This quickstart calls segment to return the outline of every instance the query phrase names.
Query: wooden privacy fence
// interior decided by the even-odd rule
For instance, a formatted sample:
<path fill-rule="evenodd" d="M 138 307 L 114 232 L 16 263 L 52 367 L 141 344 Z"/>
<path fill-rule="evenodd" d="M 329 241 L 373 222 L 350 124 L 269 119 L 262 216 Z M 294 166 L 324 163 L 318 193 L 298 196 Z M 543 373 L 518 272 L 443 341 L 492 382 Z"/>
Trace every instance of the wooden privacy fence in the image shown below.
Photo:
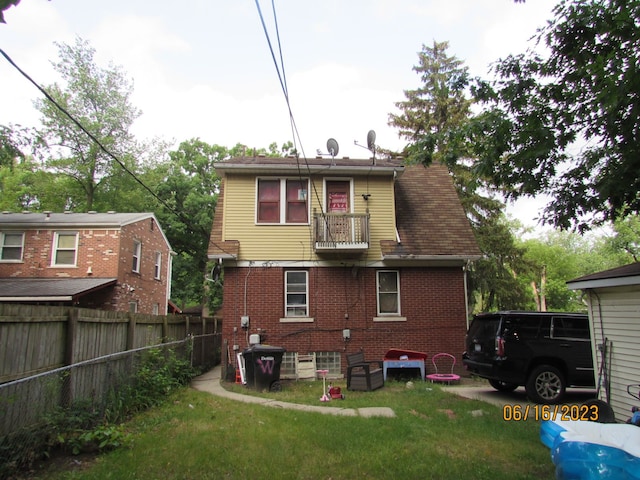
<path fill-rule="evenodd" d="M 0 304 L 0 383 L 7 382 L 103 356 L 165 342 L 183 339 L 191 335 L 195 336 L 218 333 L 221 329 L 221 321 L 213 317 L 194 317 L 178 315 L 160 316 L 64 307 Z M 201 346 L 194 349 L 195 364 L 199 364 L 198 358 L 203 358 L 208 354 L 201 350 L 211 346 L 201 341 Z"/>

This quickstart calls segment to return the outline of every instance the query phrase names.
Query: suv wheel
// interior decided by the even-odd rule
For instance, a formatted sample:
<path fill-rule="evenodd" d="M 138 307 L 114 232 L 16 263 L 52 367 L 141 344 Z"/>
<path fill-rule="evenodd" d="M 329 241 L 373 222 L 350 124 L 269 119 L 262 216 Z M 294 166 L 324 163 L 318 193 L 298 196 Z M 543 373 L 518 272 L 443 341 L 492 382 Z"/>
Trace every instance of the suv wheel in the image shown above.
<path fill-rule="evenodd" d="M 566 387 L 564 376 L 560 370 L 553 366 L 549 365 L 540 365 L 533 370 L 529 376 L 525 387 L 527 395 L 533 402 L 543 404 L 552 404 L 559 403 L 564 395 Z"/>
<path fill-rule="evenodd" d="M 491 386 L 496 390 L 502 392 L 511 392 L 518 388 L 517 384 L 510 383 L 498 380 L 493 379 L 489 379 L 488 381 Z"/>

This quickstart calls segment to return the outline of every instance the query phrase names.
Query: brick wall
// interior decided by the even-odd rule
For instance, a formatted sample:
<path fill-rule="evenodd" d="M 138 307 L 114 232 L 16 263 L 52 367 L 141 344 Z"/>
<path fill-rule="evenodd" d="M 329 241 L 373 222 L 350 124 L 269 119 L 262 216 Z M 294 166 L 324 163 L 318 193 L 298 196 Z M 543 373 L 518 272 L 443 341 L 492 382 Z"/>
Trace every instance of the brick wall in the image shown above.
<path fill-rule="evenodd" d="M 17 263 L 9 262 L 0 264 L 0 277 L 35 278 L 118 278 L 118 285 L 112 289 L 95 295 L 83 302 L 84 307 L 128 311 L 130 302 L 136 302 L 138 313 L 152 314 L 155 303 L 159 306 L 159 314 L 166 314 L 168 273 L 167 268 L 170 253 L 163 236 L 154 220 L 150 218 L 115 229 L 72 229 L 79 233 L 77 253 L 77 266 L 67 267 L 51 267 L 55 232 L 64 229 L 48 230 L 25 230 L 23 262 Z M 134 239 L 142 242 L 140 273 L 132 272 L 133 245 Z M 161 271 L 160 280 L 155 279 L 155 252 L 161 252 Z"/>
<path fill-rule="evenodd" d="M 0 263 L 0 277 L 79 278 L 87 277 L 87 268 L 91 267 L 93 277 L 98 278 L 117 277 L 118 267 L 118 256 L 120 232 L 116 229 L 103 230 L 85 229 L 75 229 L 71 230 L 79 233 L 77 255 L 77 266 L 67 267 L 51 267 L 54 247 L 54 237 L 56 232 L 63 232 L 63 229 L 49 230 L 25 230 L 23 262 L 19 263 Z"/>
<path fill-rule="evenodd" d="M 153 313 L 153 305 L 158 304 L 160 308 L 159 314 L 166 314 L 167 298 L 166 294 L 168 277 L 167 264 L 170 253 L 158 226 L 153 219 L 149 218 L 139 222 L 123 226 L 121 233 L 120 251 L 118 263 L 119 269 L 118 283 L 122 285 L 117 297 L 117 310 L 127 310 L 130 302 L 137 302 L 139 313 Z M 134 240 L 142 243 L 141 250 L 140 273 L 135 273 L 132 269 Z M 155 279 L 155 252 L 161 252 L 161 263 L 160 280 Z"/>
<path fill-rule="evenodd" d="M 310 317 L 315 318 L 312 323 L 282 323 L 279 318 L 284 317 L 284 269 L 277 267 L 225 268 L 223 319 L 223 335 L 231 345 L 238 344 L 242 350 L 247 346 L 246 333 L 262 333 L 266 343 L 302 353 L 313 351 L 339 351 L 345 354 L 364 349 L 366 358 L 381 359 L 389 348 L 400 348 L 425 352 L 429 355 L 443 351 L 455 354 L 460 364 L 466 329 L 466 316 L 463 273 L 461 268 L 400 268 L 401 314 L 407 321 L 374 321 L 377 312 L 376 291 L 376 268 L 308 268 Z M 244 332 L 240 327 L 240 317 L 246 313 L 250 318 L 249 332 Z M 345 343 L 341 330 L 349 328 L 352 339 Z M 343 370 L 346 363 L 343 355 Z"/>

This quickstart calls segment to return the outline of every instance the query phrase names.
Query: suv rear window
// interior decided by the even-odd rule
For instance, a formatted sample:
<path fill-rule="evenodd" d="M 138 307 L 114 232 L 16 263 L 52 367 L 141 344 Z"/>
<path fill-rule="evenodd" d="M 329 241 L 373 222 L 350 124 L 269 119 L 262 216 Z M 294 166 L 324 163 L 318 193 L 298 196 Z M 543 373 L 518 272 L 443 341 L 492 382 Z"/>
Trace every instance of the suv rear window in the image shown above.
<path fill-rule="evenodd" d="M 477 338 L 481 339 L 494 338 L 498 335 L 498 331 L 501 320 L 499 316 L 485 316 L 481 317 L 476 317 L 470 326 L 468 334 L 470 338 Z"/>
<path fill-rule="evenodd" d="M 525 317 L 521 316 L 505 316 L 504 321 L 503 336 L 522 339 L 527 338 L 537 338 L 540 330 L 541 322 L 541 318 L 529 316 Z"/>

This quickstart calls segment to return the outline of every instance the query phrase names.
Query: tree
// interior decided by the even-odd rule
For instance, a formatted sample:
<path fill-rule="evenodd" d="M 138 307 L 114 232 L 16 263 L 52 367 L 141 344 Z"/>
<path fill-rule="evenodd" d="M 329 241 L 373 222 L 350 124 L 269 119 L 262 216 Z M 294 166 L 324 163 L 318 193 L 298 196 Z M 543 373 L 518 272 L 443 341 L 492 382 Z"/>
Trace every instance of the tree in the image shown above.
<path fill-rule="evenodd" d="M 516 267 L 520 268 L 522 251 L 515 248 L 510 229 L 506 226 L 502 212 L 503 204 L 492 196 L 485 182 L 473 173 L 472 146 L 463 135 L 472 116 L 471 109 L 472 102 L 466 93 L 469 82 L 468 72 L 462 61 L 447 54 L 448 42 L 434 42 L 432 46 L 422 45 L 422 51 L 418 53 L 419 63 L 412 69 L 421 76 L 422 86 L 414 90 L 404 90 L 406 100 L 395 104 L 401 113 L 389 115 L 389 124 L 398 128 L 400 135 L 411 141 L 404 153 L 408 155 L 408 162 L 428 165 L 435 161 L 447 165 L 451 174 L 462 205 L 471 223 L 484 258 L 471 267 L 469 286 L 476 291 L 470 293 L 469 298 L 472 303 L 478 301 L 481 309 L 506 308 L 521 308 L 527 300 L 528 296 L 518 283 L 515 273 Z"/>
<path fill-rule="evenodd" d="M 12 6 L 16 6 L 19 4 L 20 0 L 0 0 L 0 23 L 7 23 L 4 19 L 4 11 L 8 9 L 8 8 Z"/>
<path fill-rule="evenodd" d="M 135 165 L 135 142 L 128 130 L 141 112 L 129 103 L 133 85 L 125 77 L 120 68 L 112 65 L 105 69 L 96 65 L 94 59 L 95 50 L 84 40 L 77 38 L 74 45 L 58 44 L 60 62 L 52 64 L 66 82 L 64 87 L 55 84 L 46 88 L 53 99 L 99 141 L 111 154 L 120 159 L 128 159 L 129 166 Z M 69 202 L 91 210 L 102 187 L 113 176 L 120 172 L 122 167 L 64 113 L 48 100 L 40 99 L 34 103 L 42 114 L 43 136 L 48 142 L 48 151 L 57 153 L 46 164 L 51 168 L 73 179 L 79 190 Z"/>
<path fill-rule="evenodd" d="M 538 31 L 536 45 L 545 47 L 545 54 L 533 50 L 498 61 L 494 66 L 496 80 L 479 82 L 474 89 L 475 96 L 485 103 L 485 110 L 466 133 L 475 146 L 478 174 L 492 179 L 495 185 L 506 188 L 509 198 L 545 194 L 553 199 L 545 208 L 543 217 L 548 223 L 561 228 L 576 228 L 582 231 L 618 217 L 640 211 L 640 32 L 637 24 L 640 13 L 640 2 L 636 0 L 562 0 L 553 10 L 554 18 Z"/>
<path fill-rule="evenodd" d="M 201 304 L 204 296 L 204 278 L 207 271 L 207 252 L 213 216 L 219 190 L 219 179 L 214 170 L 215 163 L 228 157 L 230 150 L 221 146 L 208 144 L 198 139 L 191 139 L 180 144 L 177 150 L 169 152 L 169 161 L 156 167 L 162 174 L 162 180 L 157 186 L 157 194 L 165 203 L 157 213 L 173 249 L 178 252 L 174 267 L 173 296 L 182 307 Z"/>
<path fill-rule="evenodd" d="M 616 220 L 613 225 L 613 235 L 607 239 L 607 243 L 614 254 L 620 255 L 620 265 L 631 262 L 636 262 L 640 261 L 640 216 L 636 215 L 631 215 Z"/>
<path fill-rule="evenodd" d="M 483 256 L 472 265 L 469 278 L 470 287 L 473 292 L 470 296 L 472 312 L 519 309 L 535 309 L 528 283 L 521 274 L 528 272 L 533 266 L 524 259 L 525 249 L 517 243 L 511 232 L 512 228 L 505 219 L 504 215 L 496 214 L 495 218 L 491 218 L 479 225 L 475 229 L 477 240 Z"/>

